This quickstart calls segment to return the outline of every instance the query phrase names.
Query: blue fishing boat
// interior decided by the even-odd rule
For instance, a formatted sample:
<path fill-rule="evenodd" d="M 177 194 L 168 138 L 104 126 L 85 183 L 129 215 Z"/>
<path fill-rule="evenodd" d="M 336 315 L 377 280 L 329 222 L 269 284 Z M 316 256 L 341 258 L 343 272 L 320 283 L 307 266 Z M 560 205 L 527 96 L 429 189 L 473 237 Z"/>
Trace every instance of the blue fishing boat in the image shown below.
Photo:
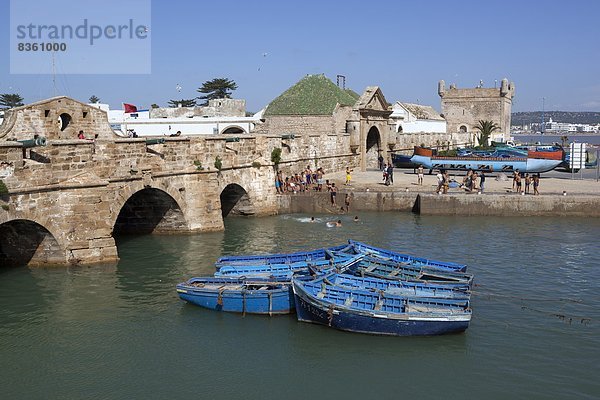
<path fill-rule="evenodd" d="M 399 263 L 394 261 L 381 259 L 376 257 L 366 256 L 351 265 L 347 268 L 349 272 L 359 276 L 370 276 L 382 279 L 429 283 L 464 286 L 465 285 L 472 286 L 473 276 L 464 272 L 450 271 L 446 271 L 433 267 L 417 265 L 413 265 L 406 263 Z"/>
<path fill-rule="evenodd" d="M 333 257 L 327 260 L 323 259 L 312 261 L 304 261 L 282 264 L 260 264 L 256 265 L 250 264 L 241 264 L 225 265 L 221 266 L 214 276 L 219 277 L 286 277 L 290 278 L 294 273 L 308 273 L 309 267 L 315 270 L 342 269 L 346 269 L 363 257 L 363 255 L 353 255 L 345 253 L 335 253 Z"/>
<path fill-rule="evenodd" d="M 436 155 L 432 149 L 416 146 L 413 157 L 411 158 L 412 162 L 423 165 L 426 168 L 444 170 L 459 170 L 463 171 L 472 170 L 491 172 L 512 172 L 518 170 L 524 173 L 538 173 L 550 171 L 558 166 L 562 163 L 564 156 L 564 150 L 528 150 L 522 154 L 511 154 L 507 152 L 501 153 L 494 151 L 487 154 L 470 154 L 462 156 Z"/>
<path fill-rule="evenodd" d="M 267 280 L 240 278 L 196 277 L 177 285 L 177 291 L 180 298 L 190 303 L 206 308 L 219 311 L 258 314 L 287 314 L 293 311 L 295 306 L 289 280 L 283 280 L 271 279 Z"/>
<path fill-rule="evenodd" d="M 411 282 L 396 280 L 382 279 L 371 277 L 362 277 L 337 273 L 333 272 L 323 277 L 325 283 L 351 289 L 360 289 L 383 292 L 395 295 L 414 297 L 429 297 L 459 299 L 470 299 L 470 288 L 468 284 L 464 284 L 452 286 L 442 284 L 415 282 Z"/>
<path fill-rule="evenodd" d="M 297 317 L 299 321 L 321 324 L 345 331 L 383 335 L 403 336 L 426 335 L 436 335 L 465 331 L 468 327 L 472 314 L 468 300 L 401 296 L 367 290 L 351 289 L 326 284 L 322 278 L 309 281 L 303 279 L 293 278 L 292 283 L 296 305 Z"/>
<path fill-rule="evenodd" d="M 235 265 L 239 264 L 246 265 L 250 264 L 254 265 L 261 264 L 286 264 L 300 262 L 322 260 L 328 260 L 333 258 L 332 252 L 337 252 L 345 250 L 348 246 L 346 243 L 342 245 L 314 250 L 299 252 L 274 254 L 256 255 L 226 256 L 220 257 L 215 264 L 217 269 L 224 265 Z"/>
<path fill-rule="evenodd" d="M 351 248 L 343 251 L 353 251 L 358 254 L 360 253 L 373 255 L 378 257 L 412 265 L 427 266 L 444 270 L 463 272 L 466 272 L 467 266 L 463 264 L 433 260 L 419 257 L 416 257 L 400 253 L 390 250 L 383 249 L 360 242 L 352 240 L 348 240 Z"/>

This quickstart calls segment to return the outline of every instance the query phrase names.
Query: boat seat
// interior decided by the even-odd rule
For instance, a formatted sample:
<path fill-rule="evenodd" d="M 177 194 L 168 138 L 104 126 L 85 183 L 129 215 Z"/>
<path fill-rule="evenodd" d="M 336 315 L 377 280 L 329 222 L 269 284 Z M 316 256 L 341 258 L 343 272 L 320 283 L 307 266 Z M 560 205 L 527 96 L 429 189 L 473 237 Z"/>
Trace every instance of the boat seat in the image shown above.
<path fill-rule="evenodd" d="M 374 263 L 373 265 L 371 265 L 364 270 L 367 272 L 373 272 L 377 267 L 376 263 L 375 265 Z"/>

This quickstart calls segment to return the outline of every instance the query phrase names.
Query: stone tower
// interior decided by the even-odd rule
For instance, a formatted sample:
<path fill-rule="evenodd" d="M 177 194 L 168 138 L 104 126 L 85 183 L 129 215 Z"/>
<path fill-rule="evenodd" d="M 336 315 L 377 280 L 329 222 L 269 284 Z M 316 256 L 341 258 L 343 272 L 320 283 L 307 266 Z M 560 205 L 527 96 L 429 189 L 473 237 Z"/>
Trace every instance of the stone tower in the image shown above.
<path fill-rule="evenodd" d="M 491 120 L 500 126 L 500 130 L 492 134 L 491 140 L 509 140 L 510 134 L 512 98 L 516 87 L 505 78 L 501 82 L 500 88 L 483 88 L 482 81 L 478 87 L 470 89 L 459 89 L 453 84 L 446 90 L 445 83 L 442 79 L 438 85 L 438 93 L 441 98 L 441 106 L 443 115 L 447 122 L 447 133 L 464 132 L 473 132 L 474 136 L 479 132 L 476 128 L 479 120 Z"/>

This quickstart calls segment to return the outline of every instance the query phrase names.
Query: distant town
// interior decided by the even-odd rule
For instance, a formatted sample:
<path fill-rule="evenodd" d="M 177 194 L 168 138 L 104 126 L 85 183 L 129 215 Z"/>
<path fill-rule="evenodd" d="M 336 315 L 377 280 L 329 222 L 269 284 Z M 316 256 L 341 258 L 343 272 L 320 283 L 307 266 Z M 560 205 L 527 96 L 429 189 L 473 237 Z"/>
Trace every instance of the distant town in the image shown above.
<path fill-rule="evenodd" d="M 538 111 L 534 112 L 522 112 L 512 113 L 511 134 L 534 134 L 538 133 L 553 134 L 600 134 L 600 112 L 589 112 Z"/>

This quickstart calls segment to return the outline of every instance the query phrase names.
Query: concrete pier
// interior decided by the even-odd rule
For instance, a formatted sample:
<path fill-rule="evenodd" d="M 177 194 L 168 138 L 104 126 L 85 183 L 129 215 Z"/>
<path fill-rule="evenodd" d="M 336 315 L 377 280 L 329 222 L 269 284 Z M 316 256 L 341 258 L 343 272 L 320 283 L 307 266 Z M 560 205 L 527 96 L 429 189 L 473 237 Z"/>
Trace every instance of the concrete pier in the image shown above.
<path fill-rule="evenodd" d="M 395 169 L 394 185 L 384 186 L 381 171 L 370 171 L 353 173 L 351 185 L 344 185 L 345 173 L 328 174 L 326 178 L 335 183 L 339 189 L 335 207 L 331 203 L 329 193 L 308 192 L 279 196 L 279 213 L 325 213 L 340 214 L 346 212 L 342 209 L 346 193 L 351 195 L 350 213 L 362 211 L 410 211 L 424 215 L 504 216 L 557 216 L 600 217 L 600 183 L 593 179 L 569 179 L 567 174 L 563 177 L 551 177 L 542 175 L 540 186 L 540 195 L 514 193 L 511 180 L 504 180 L 502 176 L 492 175 L 487 176 L 484 193 L 468 193 L 459 188 L 450 189 L 448 194 L 436 194 L 436 175 L 425 175 L 423 185 L 417 185 L 417 177 L 411 170 Z M 457 173 L 455 179 L 460 182 L 464 174 Z"/>

